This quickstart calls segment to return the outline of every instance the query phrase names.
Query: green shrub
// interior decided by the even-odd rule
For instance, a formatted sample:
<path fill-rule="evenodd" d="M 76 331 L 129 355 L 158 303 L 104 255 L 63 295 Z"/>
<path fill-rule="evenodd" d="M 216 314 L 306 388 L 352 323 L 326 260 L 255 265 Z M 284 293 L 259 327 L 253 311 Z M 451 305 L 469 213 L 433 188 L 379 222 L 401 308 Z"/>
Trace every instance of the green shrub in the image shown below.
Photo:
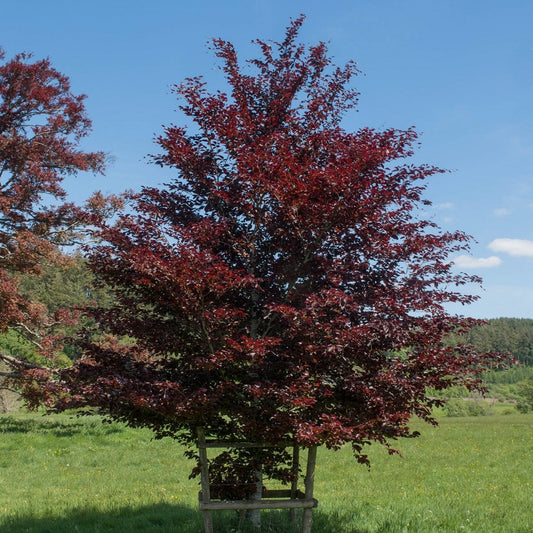
<path fill-rule="evenodd" d="M 486 406 L 483 401 L 469 400 L 465 400 L 457 398 L 452 398 L 447 401 L 443 409 L 445 416 L 450 417 L 480 416 L 488 415 L 488 411 Z"/>
<path fill-rule="evenodd" d="M 520 397 L 517 405 L 517 409 L 522 413 L 526 413 L 533 410 L 533 375 L 527 379 L 520 382 L 517 386 L 518 393 Z"/>
<path fill-rule="evenodd" d="M 49 366 L 50 362 L 46 358 L 39 353 L 37 347 L 14 330 L 9 330 L 0 334 L 0 350 L 9 355 L 45 366 Z M 71 360 L 66 352 L 55 353 L 53 364 L 57 367 L 64 367 L 71 365 Z"/>
<path fill-rule="evenodd" d="M 13 356 L 29 360 L 35 360 L 37 353 L 36 347 L 31 343 L 23 338 L 17 332 L 12 330 L 9 330 L 4 333 L 0 334 L 0 350 L 1 350 Z"/>

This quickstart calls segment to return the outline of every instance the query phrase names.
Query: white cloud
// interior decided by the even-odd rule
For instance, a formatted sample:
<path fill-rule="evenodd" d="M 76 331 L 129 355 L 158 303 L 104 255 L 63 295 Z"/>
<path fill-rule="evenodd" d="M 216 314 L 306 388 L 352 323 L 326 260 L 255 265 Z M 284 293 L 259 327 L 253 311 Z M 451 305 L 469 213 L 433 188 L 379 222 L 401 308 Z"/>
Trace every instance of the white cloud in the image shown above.
<path fill-rule="evenodd" d="M 496 256 L 492 256 L 485 258 L 476 258 L 472 256 L 466 255 L 460 255 L 454 259 L 454 263 L 457 267 L 462 268 L 468 269 L 483 268 L 492 268 L 497 266 L 501 264 L 502 260 Z"/>
<path fill-rule="evenodd" d="M 492 241 L 488 246 L 488 248 L 496 252 L 504 252 L 514 256 L 529 257 L 533 257 L 533 240 L 504 238 L 499 238 Z"/>
<path fill-rule="evenodd" d="M 435 207 L 436 209 L 443 210 L 447 210 L 454 209 L 455 207 L 454 203 L 450 202 L 443 202 L 445 203 L 436 204 Z"/>
<path fill-rule="evenodd" d="M 512 212 L 512 211 L 506 208 L 499 208 L 494 210 L 494 214 L 499 217 L 502 217 L 510 215 Z"/>

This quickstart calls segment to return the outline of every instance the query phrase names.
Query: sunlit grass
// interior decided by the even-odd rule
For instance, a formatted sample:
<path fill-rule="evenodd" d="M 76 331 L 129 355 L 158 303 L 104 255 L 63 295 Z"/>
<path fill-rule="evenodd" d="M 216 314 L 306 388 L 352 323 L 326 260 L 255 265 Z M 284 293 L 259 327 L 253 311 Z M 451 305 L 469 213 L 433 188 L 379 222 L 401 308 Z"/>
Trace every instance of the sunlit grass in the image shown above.
<path fill-rule="evenodd" d="M 400 442 L 403 457 L 388 457 L 384 451 L 376 449 L 372 454 L 373 466 L 369 472 L 351 469 L 347 454 L 321 454 L 318 473 L 317 494 L 324 493 L 321 508 L 325 515 L 335 514 L 344 525 L 342 531 L 350 532 L 369 531 L 491 531 L 531 531 L 533 526 L 532 507 L 532 489 L 533 469 L 531 461 L 533 438 L 532 418 L 523 416 L 496 416 L 490 417 L 443 419 L 440 428 L 422 428 L 422 438 Z"/>
<path fill-rule="evenodd" d="M 442 419 L 440 429 L 421 424 L 422 438 L 398 442 L 403 457 L 390 456 L 378 446 L 370 448 L 371 471 L 355 463 L 348 448 L 335 452 L 319 450 L 315 489 L 319 507 L 314 512 L 314 533 L 425 532 L 453 531 L 490 532 L 528 532 L 533 530 L 532 478 L 533 415 L 494 415 L 489 417 Z M 152 441 L 150 432 L 101 423 L 98 418 L 72 419 L 64 415 L 44 418 L 33 414 L 0 417 L 0 530 L 4 532 L 36 532 L 165 531 L 199 533 L 203 531 L 203 518 L 197 507 L 198 483 L 187 478 L 192 464 L 183 457 L 182 449 L 170 440 Z M 263 530 L 277 533 L 299 531 L 289 525 L 287 512 L 263 512 Z M 236 513 L 215 514 L 215 532 L 245 531 Z"/>

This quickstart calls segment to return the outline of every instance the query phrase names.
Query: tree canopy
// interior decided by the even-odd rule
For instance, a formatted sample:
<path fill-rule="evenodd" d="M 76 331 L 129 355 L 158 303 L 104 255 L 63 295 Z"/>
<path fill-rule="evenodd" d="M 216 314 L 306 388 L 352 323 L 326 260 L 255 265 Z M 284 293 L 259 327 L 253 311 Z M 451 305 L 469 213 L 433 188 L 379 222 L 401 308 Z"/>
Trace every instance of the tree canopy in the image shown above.
<path fill-rule="evenodd" d="M 153 160 L 169 170 L 169 183 L 161 188 L 144 188 L 114 223 L 96 219 L 98 244 L 89 249 L 92 270 L 115 292 L 112 307 L 91 311 L 100 331 L 112 334 L 99 342 L 80 340 L 85 356 L 63 372 L 52 390 L 55 408 L 94 407 L 114 419 L 154 429 L 157 437 L 172 436 L 192 447 L 199 425 L 215 438 L 276 443 L 289 440 L 304 446 L 324 445 L 335 448 L 350 442 L 359 461 L 366 462 L 363 446 L 374 441 L 390 446 L 390 439 L 415 435 L 408 426 L 413 414 L 433 423 L 430 410 L 440 401 L 427 395 L 426 388 L 442 389 L 458 384 L 480 388 L 479 374 L 498 359 L 494 354 L 481 354 L 468 345 L 447 346 L 442 339 L 450 333 L 466 331 L 475 321 L 448 314 L 447 302 L 471 303 L 475 298 L 460 291 L 462 285 L 479 279 L 453 271 L 450 255 L 468 248 L 469 237 L 461 232 L 444 232 L 423 217 L 425 180 L 441 172 L 437 167 L 409 163 L 418 136 L 415 130 L 344 130 L 341 118 L 357 104 L 357 93 L 350 84 L 357 71 L 354 62 L 340 67 L 333 65 L 324 42 L 310 47 L 297 42 L 302 18 L 291 23 L 282 42 L 256 41 L 260 55 L 242 65 L 232 44 L 216 38 L 211 44 L 229 88 L 228 92 L 209 92 L 202 78 L 189 78 L 175 88 L 187 126 L 168 126 L 157 140 L 161 152 Z M 272 451 L 258 459 L 247 449 L 222 454 L 212 465 L 212 474 L 222 479 L 248 478 L 259 460 L 268 475 L 288 480 L 287 455 Z"/>
<path fill-rule="evenodd" d="M 46 306 L 20 291 L 19 280 L 21 275 L 40 275 L 43 265 L 63 261 L 61 247 L 72 239 L 74 229 L 80 221 L 81 210 L 65 201 L 66 194 L 61 185 L 65 176 L 82 171 L 102 172 L 105 158 L 102 152 L 87 152 L 80 148 L 80 140 L 90 132 L 91 123 L 86 115 L 83 95 L 72 94 L 68 78 L 56 70 L 47 59 L 34 61 L 30 54 L 19 54 L 10 60 L 5 60 L 5 55 L 0 49 L 0 332 L 6 332 L 10 328 L 17 331 L 39 347 L 44 354 L 51 357 L 53 352 L 49 328 L 60 322 L 69 322 L 68 314 L 57 310 L 56 315 L 48 313 Z M 13 376 L 24 372 L 37 366 L 23 357 L 14 357 L 0 350 L 0 359 L 11 368 Z"/>

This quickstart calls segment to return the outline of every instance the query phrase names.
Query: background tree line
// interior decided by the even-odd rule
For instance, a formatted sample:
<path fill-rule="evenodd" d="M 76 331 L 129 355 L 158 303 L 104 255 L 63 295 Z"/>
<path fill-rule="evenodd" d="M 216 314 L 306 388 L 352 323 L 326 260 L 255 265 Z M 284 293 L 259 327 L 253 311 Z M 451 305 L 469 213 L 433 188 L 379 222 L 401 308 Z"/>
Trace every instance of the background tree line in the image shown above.
<path fill-rule="evenodd" d="M 520 364 L 529 366 L 533 365 L 533 319 L 513 318 L 496 318 L 487 320 L 487 324 L 475 326 L 463 336 L 451 335 L 449 341 L 451 345 L 462 342 L 474 345 L 477 350 L 482 351 L 494 351 L 506 353 L 509 352 Z"/>
<path fill-rule="evenodd" d="M 101 306 L 106 306 L 111 300 L 110 292 L 104 288 L 94 286 L 94 276 L 87 266 L 86 261 L 79 255 L 68 257 L 62 264 L 54 264 L 50 263 L 43 265 L 42 274 L 38 276 L 28 274 L 20 277 L 19 291 L 31 299 L 45 305 L 50 315 L 61 309 L 70 309 L 93 302 Z M 39 353 L 36 346 L 12 328 L 5 332 L 0 334 L 0 350 L 15 356 L 39 363 L 45 363 L 44 358 Z M 68 365 L 77 357 L 77 350 L 68 342 L 63 345 L 62 353 L 57 355 L 64 366 Z M 74 333 L 72 327 L 66 326 L 64 332 L 67 336 Z"/>

